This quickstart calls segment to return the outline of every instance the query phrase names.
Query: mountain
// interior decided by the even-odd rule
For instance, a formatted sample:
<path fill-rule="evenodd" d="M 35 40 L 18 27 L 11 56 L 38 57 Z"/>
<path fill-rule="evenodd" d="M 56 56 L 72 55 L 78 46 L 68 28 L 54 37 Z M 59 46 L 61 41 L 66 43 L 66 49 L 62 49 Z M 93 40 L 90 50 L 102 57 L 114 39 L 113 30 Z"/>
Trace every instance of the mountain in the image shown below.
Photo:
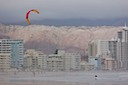
<path fill-rule="evenodd" d="M 104 40 L 110 40 L 116 36 L 118 31 L 119 31 L 123 28 L 121 27 L 99 26 L 95 27 L 81 26 L 76 27 L 74 26 L 63 26 L 57 27 L 53 26 L 35 25 L 24 26 L 16 25 L 4 25 L 0 24 L 0 37 L 6 38 L 17 39 L 24 39 L 25 49 L 32 48 L 39 50 L 40 50 L 46 54 L 53 53 L 54 53 L 56 49 L 64 49 L 69 52 L 81 52 L 79 53 L 84 54 L 86 51 L 88 47 L 88 43 L 89 43 L 93 40 L 99 40 L 97 39 Z"/>

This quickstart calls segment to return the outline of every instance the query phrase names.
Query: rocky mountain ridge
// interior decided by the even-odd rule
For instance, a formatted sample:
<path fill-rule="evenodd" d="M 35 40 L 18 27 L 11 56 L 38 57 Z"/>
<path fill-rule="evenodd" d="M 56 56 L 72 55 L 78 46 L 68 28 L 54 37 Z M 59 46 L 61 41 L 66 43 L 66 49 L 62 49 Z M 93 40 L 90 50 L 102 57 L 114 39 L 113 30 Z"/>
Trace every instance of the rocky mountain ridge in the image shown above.
<path fill-rule="evenodd" d="M 112 27 L 108 26 L 92 27 L 81 26 L 77 27 L 71 26 L 65 26 L 57 27 L 53 26 L 35 25 L 24 26 L 14 25 L 2 25 L 1 23 L 0 28 L 0 38 L 4 38 L 19 39 L 23 39 L 25 44 L 25 48 L 27 49 L 32 48 L 39 50 L 47 54 L 52 53 L 54 53 L 56 49 L 65 49 L 67 51 L 73 52 L 77 52 L 84 53 L 88 47 L 88 43 L 89 43 L 93 40 L 110 40 L 116 36 L 118 31 L 119 31 L 123 28 L 121 27 Z"/>

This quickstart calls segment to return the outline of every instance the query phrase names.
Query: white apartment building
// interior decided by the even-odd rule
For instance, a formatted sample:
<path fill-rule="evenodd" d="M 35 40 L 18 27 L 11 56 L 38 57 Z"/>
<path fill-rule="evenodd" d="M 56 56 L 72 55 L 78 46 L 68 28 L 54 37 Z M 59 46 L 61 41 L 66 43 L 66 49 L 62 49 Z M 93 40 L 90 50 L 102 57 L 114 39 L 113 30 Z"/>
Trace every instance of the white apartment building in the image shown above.
<path fill-rule="evenodd" d="M 25 68 L 29 68 L 30 70 L 33 69 L 42 69 L 42 70 L 46 69 L 46 64 L 47 56 L 43 54 L 43 53 L 39 51 L 35 51 L 34 49 L 30 49 L 26 50 L 24 58 L 24 66 Z"/>
<path fill-rule="evenodd" d="M 11 59 L 11 54 L 10 53 L 6 53 L 2 54 L 0 52 L 0 70 L 3 71 L 10 69 L 10 63 L 11 65 L 10 59 L 11 61 L 10 57 Z"/>
<path fill-rule="evenodd" d="M 80 64 L 81 60 L 81 57 L 79 53 L 78 54 L 76 53 L 65 53 L 64 60 L 64 69 L 67 70 L 80 70 L 81 68 Z"/>
<path fill-rule="evenodd" d="M 63 56 L 56 54 L 52 54 L 48 56 L 47 61 L 47 70 L 54 71 L 64 70 L 64 60 Z"/>
<path fill-rule="evenodd" d="M 53 71 L 62 71 L 67 70 L 65 71 L 74 70 L 80 70 L 80 67 L 81 57 L 79 53 L 78 54 L 76 53 L 67 53 L 63 50 L 58 50 L 57 54 L 52 54 L 47 56 L 38 51 L 32 50 L 34 49 L 30 49 L 25 52 L 24 62 L 24 66 L 25 68 L 34 69 L 39 69 Z"/>
<path fill-rule="evenodd" d="M 80 67 L 81 57 L 79 53 L 67 53 L 63 50 L 58 50 L 57 54 L 55 54 L 49 55 L 48 59 L 47 60 L 47 66 L 48 70 L 51 70 L 53 71 L 56 70 L 54 71 L 59 70 L 69 71 L 72 70 L 80 70 L 81 66 Z"/>
<path fill-rule="evenodd" d="M 117 36 L 118 42 L 117 54 L 117 58 L 118 62 L 117 60 L 118 66 L 118 68 L 121 69 L 128 70 L 128 29 L 126 26 L 125 28 L 120 31 L 119 31 Z"/>
<path fill-rule="evenodd" d="M 0 39 L 0 67 L 1 69 L 10 68 L 18 68 L 22 67 L 23 63 L 23 40 L 19 40 L 7 39 Z"/>
<path fill-rule="evenodd" d="M 98 57 L 98 56 L 102 57 L 101 56 L 103 57 L 103 55 L 106 55 L 109 51 L 109 41 L 104 41 L 98 40 L 97 43 L 97 52 L 96 56 Z"/>

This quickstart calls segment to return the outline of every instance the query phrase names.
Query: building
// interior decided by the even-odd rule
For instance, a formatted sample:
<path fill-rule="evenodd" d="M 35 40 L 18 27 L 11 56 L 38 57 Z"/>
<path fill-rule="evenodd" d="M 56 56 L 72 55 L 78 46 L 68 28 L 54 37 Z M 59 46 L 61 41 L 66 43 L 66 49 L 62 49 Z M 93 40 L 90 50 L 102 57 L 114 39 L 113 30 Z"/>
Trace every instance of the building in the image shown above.
<path fill-rule="evenodd" d="M 102 58 L 98 57 L 89 57 L 88 60 L 89 64 L 94 65 L 94 69 L 97 70 L 101 70 L 102 68 Z"/>
<path fill-rule="evenodd" d="M 128 69 L 128 43 L 124 42 L 118 42 L 117 55 L 117 57 L 118 69 Z"/>
<path fill-rule="evenodd" d="M 11 61 L 10 62 L 11 58 L 10 60 L 11 57 L 11 54 L 9 53 L 0 53 L 0 70 L 3 71 L 10 69 L 10 65 Z"/>
<path fill-rule="evenodd" d="M 57 50 L 56 54 L 51 54 L 47 56 L 43 54 L 43 53 L 39 51 L 35 51 L 34 49 L 29 49 L 25 52 L 24 63 L 24 68 L 26 68 L 30 70 L 35 69 L 39 69 L 51 71 L 66 71 L 73 70 L 77 71 L 75 70 L 80 70 L 80 67 L 81 57 L 79 53 L 78 54 L 74 53 L 67 53 L 63 50 Z"/>
<path fill-rule="evenodd" d="M 56 54 L 52 54 L 48 56 L 47 62 L 47 66 L 48 70 L 54 70 L 52 71 L 56 70 L 54 71 L 59 70 L 69 71 L 72 70 L 73 71 L 80 70 L 81 66 L 80 68 L 81 57 L 79 53 L 67 53 L 63 50 L 58 50 Z"/>
<path fill-rule="evenodd" d="M 105 57 L 104 62 L 105 67 L 102 69 L 107 70 L 116 70 L 117 68 L 117 61 L 115 59 L 111 58 L 106 58 Z"/>
<path fill-rule="evenodd" d="M 98 40 L 97 43 L 97 55 L 96 53 L 97 57 L 101 57 L 102 55 L 102 57 L 108 53 L 109 51 L 109 41 L 102 40 Z"/>
<path fill-rule="evenodd" d="M 58 54 L 52 54 L 48 56 L 47 61 L 47 70 L 52 71 L 57 71 L 64 70 L 64 57 Z"/>
<path fill-rule="evenodd" d="M 65 53 L 64 60 L 64 70 L 68 70 L 67 71 L 71 70 L 76 71 L 81 69 L 80 63 L 81 61 L 81 57 L 79 53 Z"/>
<path fill-rule="evenodd" d="M 108 41 L 109 45 L 109 48 L 108 55 L 112 58 L 116 60 L 117 60 L 117 40 L 110 40 L 112 41 Z"/>
<path fill-rule="evenodd" d="M 128 29 L 126 26 L 125 28 L 118 32 L 117 36 L 118 42 L 117 54 L 117 58 L 118 62 L 117 60 L 118 68 L 119 69 L 121 69 L 128 70 Z"/>
<path fill-rule="evenodd" d="M 90 62 L 82 61 L 81 62 L 80 66 L 81 64 L 81 70 L 83 71 L 87 71 L 94 70 L 95 66 L 94 68 L 94 64 L 88 63 Z"/>
<path fill-rule="evenodd" d="M 104 69 L 106 64 L 103 63 L 106 58 L 111 58 L 115 60 L 116 62 L 117 60 L 117 40 L 96 40 L 98 41 L 93 41 L 91 45 L 90 43 L 91 47 L 92 48 L 88 48 L 93 50 L 89 50 L 89 62 L 94 65 L 96 69 Z M 97 58 L 98 62 L 96 60 L 95 62 L 95 58 Z M 97 62 L 97 64 L 95 63 Z"/>
<path fill-rule="evenodd" d="M 96 41 L 91 41 L 93 42 L 89 43 L 88 48 L 88 56 L 96 56 L 97 54 L 97 45 Z"/>
<path fill-rule="evenodd" d="M 93 41 L 91 45 L 90 43 L 91 47 L 89 46 L 88 50 L 89 49 L 88 53 L 90 54 L 87 56 L 92 57 L 104 57 L 104 55 L 109 55 L 111 57 L 115 59 L 117 58 L 117 41 L 115 40 L 108 40 L 110 41 L 104 40 L 100 40 L 96 41 Z M 93 50 L 90 50 L 91 49 Z"/>
<path fill-rule="evenodd" d="M 23 40 L 19 40 L 7 39 L 0 39 L 0 50 L 1 64 L 4 60 L 4 64 L 3 68 L 5 66 L 7 68 L 19 68 L 23 66 Z"/>
<path fill-rule="evenodd" d="M 34 70 L 32 69 L 37 70 L 35 69 L 45 70 L 47 66 L 46 64 L 47 60 L 47 56 L 42 53 L 41 51 L 37 51 L 33 49 L 30 49 L 26 50 L 24 57 L 24 66 L 25 70 L 26 68 L 30 70 Z"/>

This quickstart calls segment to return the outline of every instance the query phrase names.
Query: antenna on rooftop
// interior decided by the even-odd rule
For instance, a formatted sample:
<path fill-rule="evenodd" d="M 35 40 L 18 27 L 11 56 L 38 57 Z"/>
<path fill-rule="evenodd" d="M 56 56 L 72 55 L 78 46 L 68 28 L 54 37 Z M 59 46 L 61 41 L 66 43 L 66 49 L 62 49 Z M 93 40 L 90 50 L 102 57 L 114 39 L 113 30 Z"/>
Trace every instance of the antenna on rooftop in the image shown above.
<path fill-rule="evenodd" d="M 128 28 L 126 22 L 125 23 L 123 28 L 126 29 Z"/>

